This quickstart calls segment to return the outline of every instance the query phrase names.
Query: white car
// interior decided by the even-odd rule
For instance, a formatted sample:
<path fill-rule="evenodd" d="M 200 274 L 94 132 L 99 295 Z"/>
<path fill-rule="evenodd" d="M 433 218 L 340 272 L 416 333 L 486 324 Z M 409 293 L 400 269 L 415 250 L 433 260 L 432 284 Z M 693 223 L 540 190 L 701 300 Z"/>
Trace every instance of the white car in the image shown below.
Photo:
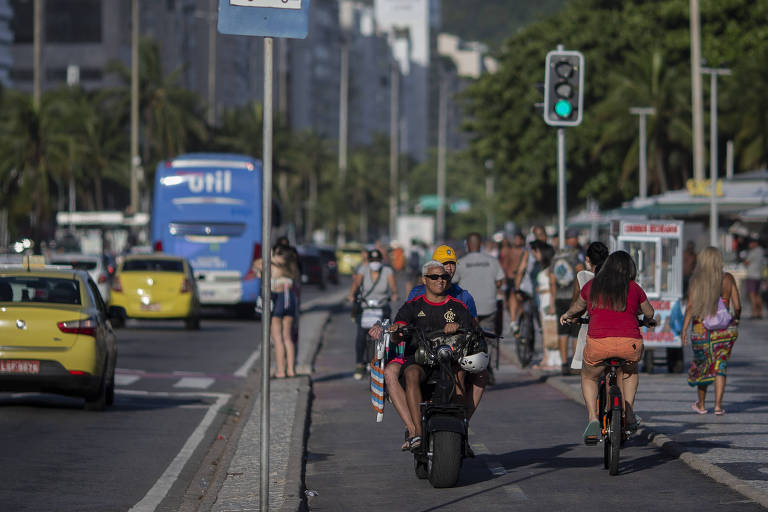
<path fill-rule="evenodd" d="M 63 253 L 51 255 L 47 263 L 50 265 L 66 265 L 71 266 L 76 270 L 83 270 L 87 271 L 92 279 L 97 285 L 103 300 L 108 303 L 110 292 L 110 276 L 105 265 L 104 259 L 100 255 L 92 254 Z"/>

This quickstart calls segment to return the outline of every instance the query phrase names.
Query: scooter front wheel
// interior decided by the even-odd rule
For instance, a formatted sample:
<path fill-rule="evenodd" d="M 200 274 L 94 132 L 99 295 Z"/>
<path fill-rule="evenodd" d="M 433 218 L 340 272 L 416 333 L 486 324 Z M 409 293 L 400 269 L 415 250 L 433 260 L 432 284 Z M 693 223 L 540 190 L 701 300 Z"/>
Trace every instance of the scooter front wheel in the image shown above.
<path fill-rule="evenodd" d="M 462 436 L 460 433 L 447 431 L 437 431 L 431 433 L 429 437 L 429 449 L 428 478 L 433 487 L 438 488 L 453 487 L 458 479 L 461 465 L 462 455 L 461 449 L 462 445 Z"/>

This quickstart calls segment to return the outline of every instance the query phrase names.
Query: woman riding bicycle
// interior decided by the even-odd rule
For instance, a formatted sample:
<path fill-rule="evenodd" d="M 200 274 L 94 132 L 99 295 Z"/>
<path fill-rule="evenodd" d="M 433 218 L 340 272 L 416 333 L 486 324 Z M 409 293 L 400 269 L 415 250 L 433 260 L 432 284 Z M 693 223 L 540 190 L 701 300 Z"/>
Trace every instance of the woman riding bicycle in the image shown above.
<path fill-rule="evenodd" d="M 638 427 L 633 412 L 633 405 L 638 383 L 637 363 L 642 357 L 643 343 L 637 319 L 638 312 L 642 312 L 645 321 L 654 317 L 654 310 L 641 287 L 635 281 L 637 271 L 635 263 L 626 251 L 616 251 L 609 256 L 595 278 L 584 285 L 579 296 L 560 319 L 561 324 L 567 323 L 580 316 L 586 308 L 590 318 L 581 374 L 582 390 L 589 418 L 589 422 L 583 436 L 585 444 L 595 444 L 601 433 L 597 408 L 598 381 L 604 370 L 602 364 L 604 360 L 613 357 L 625 360 L 625 365 L 619 371 L 619 386 L 625 399 L 624 410 L 627 426 L 631 431 Z"/>

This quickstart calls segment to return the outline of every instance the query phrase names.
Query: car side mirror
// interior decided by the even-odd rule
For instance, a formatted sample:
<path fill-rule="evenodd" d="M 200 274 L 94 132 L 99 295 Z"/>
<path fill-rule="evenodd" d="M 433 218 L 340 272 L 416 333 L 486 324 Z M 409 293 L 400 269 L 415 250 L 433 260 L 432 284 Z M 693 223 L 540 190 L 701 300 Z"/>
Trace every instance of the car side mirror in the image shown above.
<path fill-rule="evenodd" d="M 109 306 L 107 312 L 107 316 L 109 320 L 110 320 L 114 327 L 122 327 L 125 323 L 127 317 L 126 312 L 124 308 L 119 306 Z"/>

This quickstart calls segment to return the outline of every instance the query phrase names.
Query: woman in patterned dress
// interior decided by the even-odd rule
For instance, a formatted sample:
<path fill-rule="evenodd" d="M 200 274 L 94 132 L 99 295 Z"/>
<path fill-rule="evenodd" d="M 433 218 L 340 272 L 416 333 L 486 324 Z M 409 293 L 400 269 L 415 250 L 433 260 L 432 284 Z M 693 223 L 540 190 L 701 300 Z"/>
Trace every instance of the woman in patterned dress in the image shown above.
<path fill-rule="evenodd" d="M 688 382 L 690 386 L 697 387 L 698 400 L 692 404 L 692 409 L 699 414 L 706 414 L 705 400 L 708 386 L 714 382 L 715 388 L 715 402 L 714 415 L 721 415 L 725 413 L 722 403 L 726 379 L 727 362 L 733 345 L 738 335 L 738 325 L 741 312 L 741 307 L 737 285 L 732 275 L 723 271 L 723 263 L 721 251 L 714 247 L 707 247 L 698 254 L 696 267 L 688 288 L 688 299 L 682 332 L 682 342 L 685 346 L 690 339 L 693 351 L 693 357 L 688 374 Z M 733 311 L 731 323 L 726 328 L 709 330 L 704 326 L 703 319 L 716 314 L 721 298 L 726 308 Z"/>

